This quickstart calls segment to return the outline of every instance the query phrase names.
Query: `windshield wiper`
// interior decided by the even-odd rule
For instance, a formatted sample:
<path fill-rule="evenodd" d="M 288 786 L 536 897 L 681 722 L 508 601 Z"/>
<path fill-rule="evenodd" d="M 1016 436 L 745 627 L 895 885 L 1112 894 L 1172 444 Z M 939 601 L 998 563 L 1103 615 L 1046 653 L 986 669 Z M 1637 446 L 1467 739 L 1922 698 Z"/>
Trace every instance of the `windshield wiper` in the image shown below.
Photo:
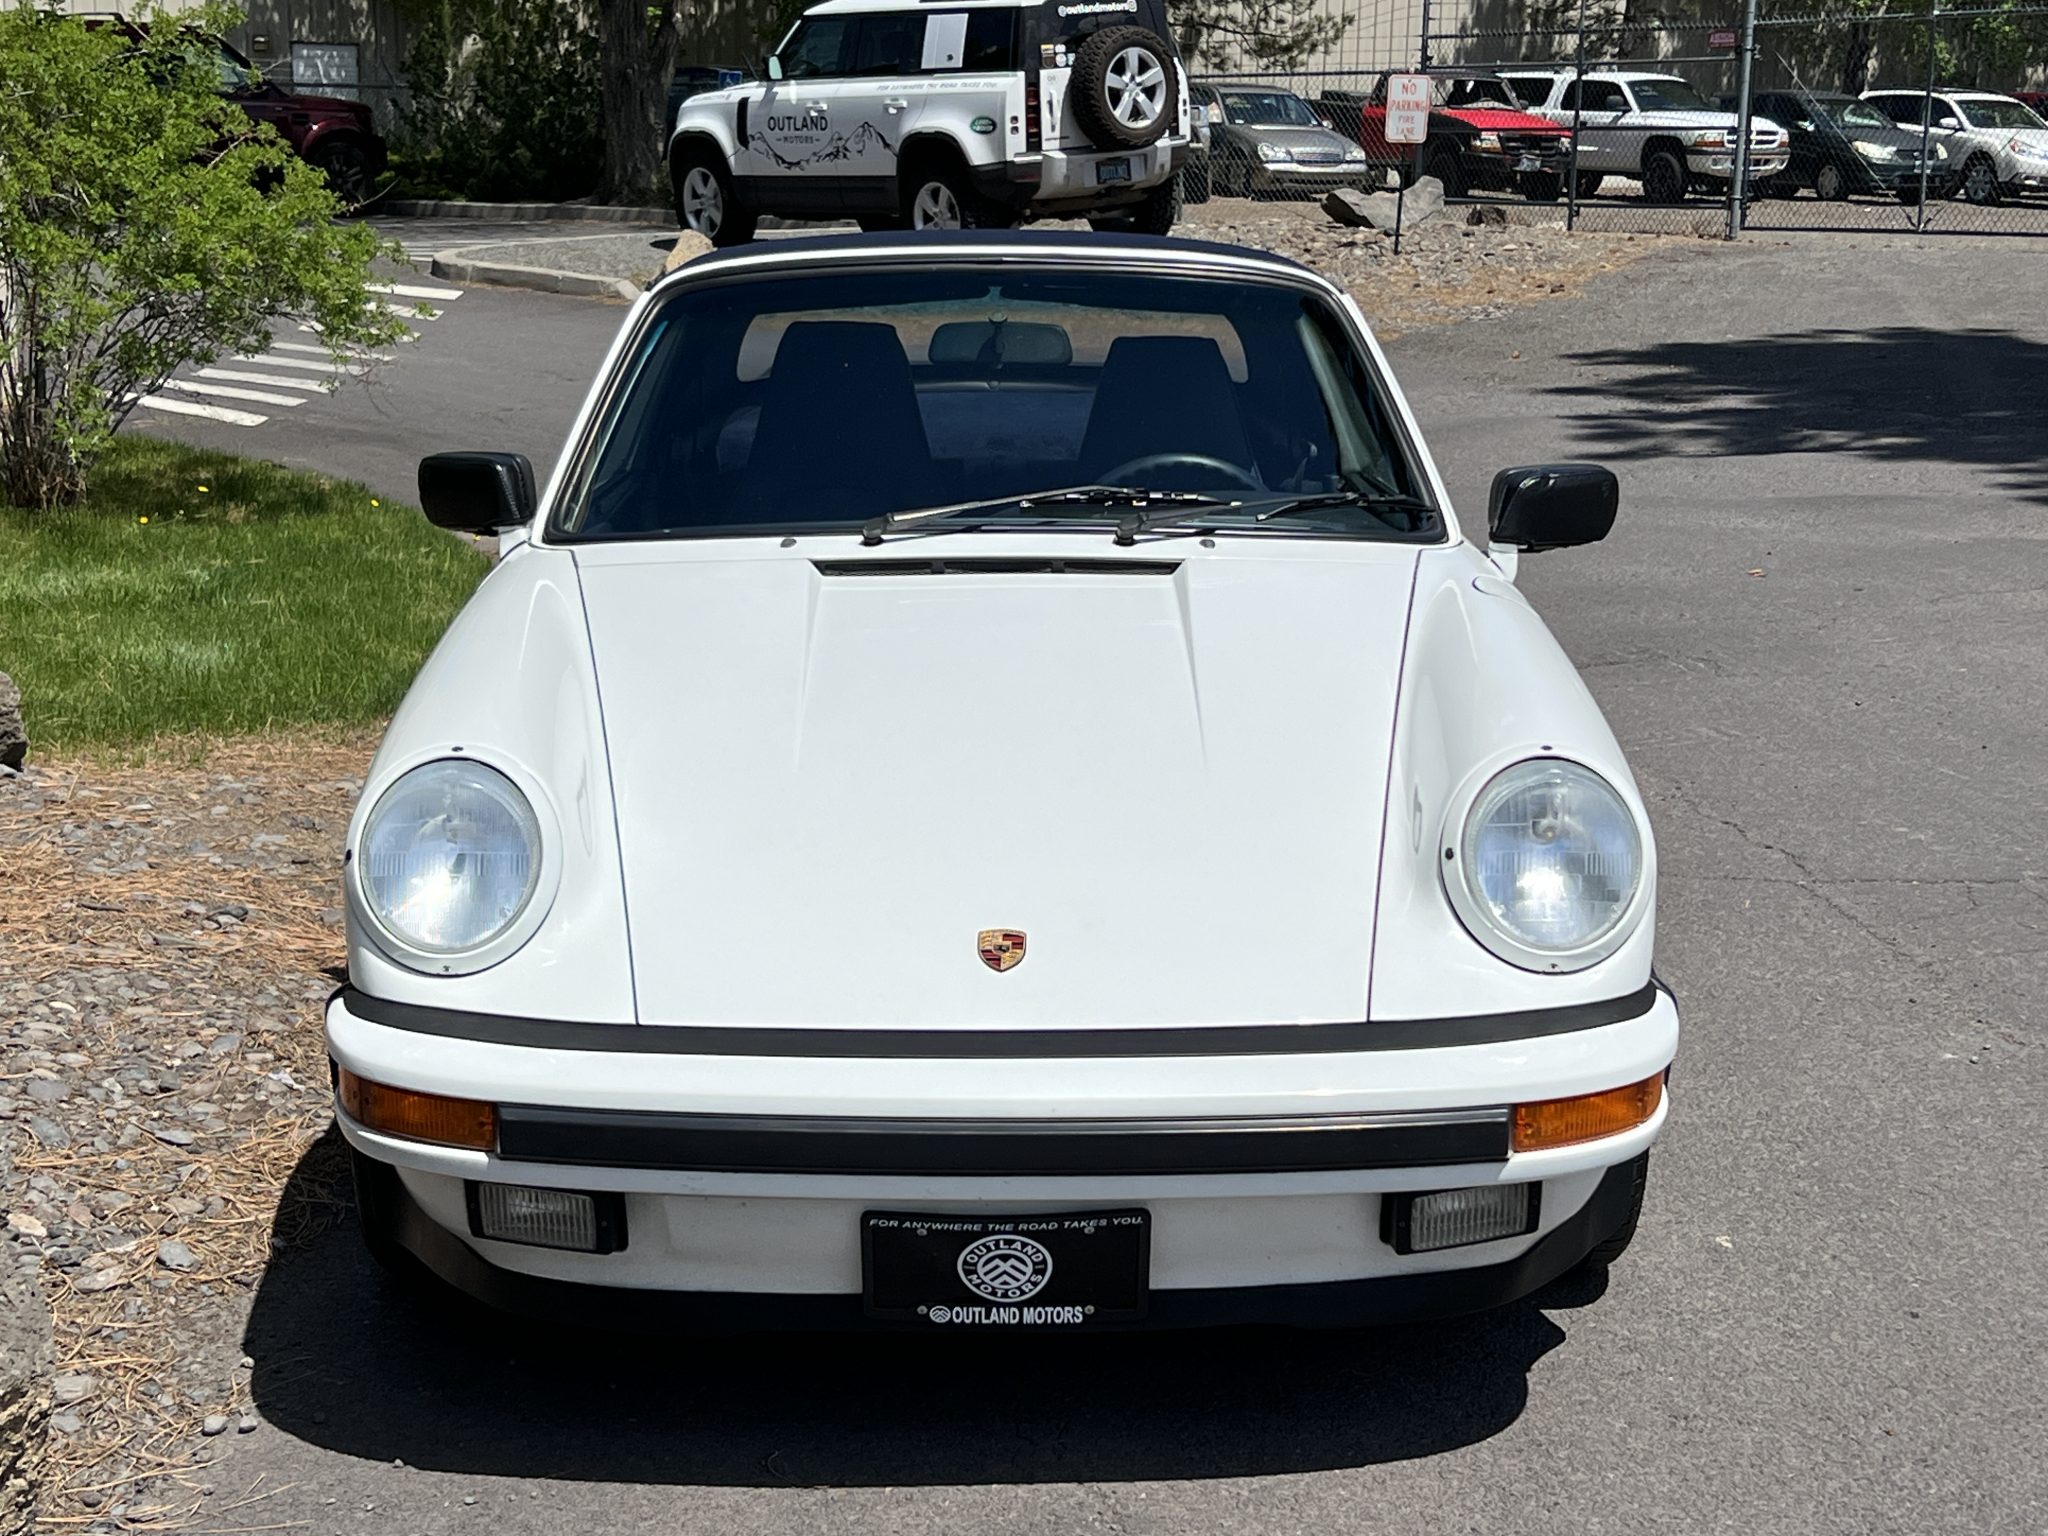
<path fill-rule="evenodd" d="M 1151 491 L 1141 488 L 1100 485 L 1084 485 L 950 504 L 894 510 L 865 522 L 862 529 L 862 544 L 878 545 L 887 534 L 931 520 L 964 513 L 1015 507 L 1020 510 L 1043 505 L 1131 506 L 1148 509 L 1159 503 L 1171 506 L 1232 504 L 1199 493 Z M 1118 524 L 1118 543 L 1130 543 L 1124 531 L 1134 520 L 1127 517 Z"/>
<path fill-rule="evenodd" d="M 1260 523 L 1276 518 L 1327 508 L 1354 507 L 1375 512 L 1404 512 L 1412 514 L 1427 514 L 1433 511 L 1429 503 L 1419 497 L 1404 493 L 1380 493 L 1348 490 L 1302 495 L 1288 498 L 1257 511 L 1254 520 Z"/>

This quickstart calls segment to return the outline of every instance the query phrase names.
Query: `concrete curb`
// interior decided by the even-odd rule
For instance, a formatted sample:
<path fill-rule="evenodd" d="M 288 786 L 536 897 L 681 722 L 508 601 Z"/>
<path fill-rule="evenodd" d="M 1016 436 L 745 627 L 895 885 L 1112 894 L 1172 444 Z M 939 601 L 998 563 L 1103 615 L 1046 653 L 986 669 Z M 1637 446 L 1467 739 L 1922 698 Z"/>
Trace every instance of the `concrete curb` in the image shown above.
<path fill-rule="evenodd" d="M 556 294 L 617 299 L 631 303 L 641 295 L 642 287 L 626 279 L 539 267 L 469 260 L 457 250 L 433 255 L 429 267 L 431 275 L 456 282 L 511 287 Z"/>
<path fill-rule="evenodd" d="M 405 217 L 464 218 L 510 223 L 551 221 L 653 224 L 673 228 L 676 216 L 673 208 L 612 206 L 565 203 L 497 203 L 427 200 L 398 200 L 379 206 L 377 213 Z"/>

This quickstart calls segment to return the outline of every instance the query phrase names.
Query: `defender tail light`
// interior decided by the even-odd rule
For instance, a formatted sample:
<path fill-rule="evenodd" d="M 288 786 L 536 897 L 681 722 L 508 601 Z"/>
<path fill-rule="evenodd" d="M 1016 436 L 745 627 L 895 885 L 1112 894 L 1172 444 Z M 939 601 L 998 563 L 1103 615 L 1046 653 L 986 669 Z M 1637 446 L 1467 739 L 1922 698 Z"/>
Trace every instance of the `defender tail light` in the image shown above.
<path fill-rule="evenodd" d="M 1027 84 L 1025 91 L 1025 125 L 1026 147 L 1028 151 L 1041 151 L 1042 145 L 1041 93 L 1039 84 L 1035 81 Z"/>

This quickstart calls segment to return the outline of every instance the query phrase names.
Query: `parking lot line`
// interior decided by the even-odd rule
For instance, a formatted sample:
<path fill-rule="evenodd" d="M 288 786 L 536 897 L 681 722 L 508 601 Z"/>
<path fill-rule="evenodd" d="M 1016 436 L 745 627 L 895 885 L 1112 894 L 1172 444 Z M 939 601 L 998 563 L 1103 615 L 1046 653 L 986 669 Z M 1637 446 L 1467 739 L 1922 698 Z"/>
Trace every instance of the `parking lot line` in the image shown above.
<path fill-rule="evenodd" d="M 332 355 L 326 347 L 307 344 L 273 340 L 270 351 L 285 351 L 315 355 L 332 360 Z M 350 361 L 371 362 L 390 362 L 395 360 L 394 354 L 376 353 L 351 348 L 346 351 L 346 356 Z"/>
<path fill-rule="evenodd" d="M 274 357 L 266 353 L 238 354 L 236 361 L 264 366 L 328 374 L 335 377 L 358 375 L 365 370 L 335 364 L 332 360 L 319 361 L 303 358 Z"/>

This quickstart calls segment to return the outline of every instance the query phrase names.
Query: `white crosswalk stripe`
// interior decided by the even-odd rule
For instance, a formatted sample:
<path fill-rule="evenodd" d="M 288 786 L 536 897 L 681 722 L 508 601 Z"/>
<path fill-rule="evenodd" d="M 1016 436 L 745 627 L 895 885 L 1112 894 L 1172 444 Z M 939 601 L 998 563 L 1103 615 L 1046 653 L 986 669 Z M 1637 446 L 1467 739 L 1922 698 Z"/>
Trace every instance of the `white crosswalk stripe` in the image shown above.
<path fill-rule="evenodd" d="M 424 300 L 453 300 L 462 297 L 461 290 L 439 287 L 403 284 L 369 284 L 370 291 L 392 295 L 397 297 Z"/>
<path fill-rule="evenodd" d="M 272 341 L 271 352 L 288 352 L 304 354 L 312 354 L 332 359 L 327 347 L 282 341 Z M 395 354 L 370 352 L 357 349 L 347 349 L 344 355 L 349 361 L 374 362 L 395 362 Z"/>
<path fill-rule="evenodd" d="M 140 404 L 175 414 L 192 416 L 243 427 L 261 426 L 271 418 L 265 415 L 154 394 L 140 396 Z"/>
<path fill-rule="evenodd" d="M 349 344 L 338 359 L 323 345 L 282 339 L 286 334 L 322 335 L 315 322 L 297 322 L 295 328 L 273 336 L 264 351 L 222 359 L 227 366 L 210 365 L 189 369 L 189 375 L 166 380 L 158 392 L 128 397 L 131 404 L 176 416 L 190 417 L 240 428 L 257 428 L 275 419 L 272 415 L 212 401 L 229 401 L 286 410 L 298 409 L 374 372 L 372 365 L 396 363 L 401 354 Z M 424 301 L 446 304 L 464 296 L 460 289 L 391 281 L 367 285 L 374 296 L 364 307 L 410 322 L 440 318 L 446 312 Z M 411 343 L 418 338 L 409 333 L 392 340 Z"/>
<path fill-rule="evenodd" d="M 303 396 L 286 395 L 226 385 L 206 384 L 180 379 L 172 379 L 165 382 L 164 388 L 203 396 L 291 407 L 302 405 L 306 402 Z"/>
<path fill-rule="evenodd" d="M 337 385 L 329 380 L 287 376 L 244 369 L 230 369 L 215 367 L 204 367 L 195 371 L 199 378 L 276 386 L 288 385 L 305 390 L 331 394 Z"/>
<path fill-rule="evenodd" d="M 246 364 L 326 374 L 335 377 L 359 375 L 367 370 L 335 364 L 331 359 L 321 360 L 299 357 L 281 357 L 265 352 L 257 353 L 239 354 L 236 360 L 238 366 Z"/>

